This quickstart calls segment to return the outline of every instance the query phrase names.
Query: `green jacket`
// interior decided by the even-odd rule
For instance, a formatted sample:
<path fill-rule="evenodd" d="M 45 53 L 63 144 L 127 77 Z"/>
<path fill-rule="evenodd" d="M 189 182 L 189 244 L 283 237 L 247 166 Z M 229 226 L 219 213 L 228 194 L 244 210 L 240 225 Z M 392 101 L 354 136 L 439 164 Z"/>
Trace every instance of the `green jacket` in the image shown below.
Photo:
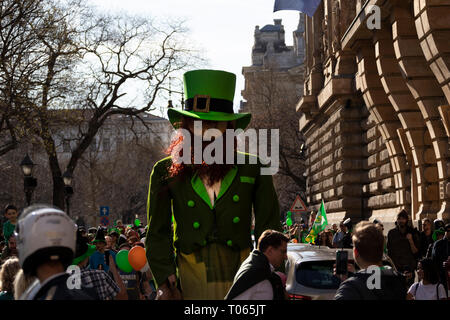
<path fill-rule="evenodd" d="M 147 207 L 148 221 L 149 225 L 146 239 L 147 259 L 158 286 L 170 275 L 176 273 L 175 252 L 179 250 L 185 254 L 190 254 L 211 242 L 217 242 L 230 247 L 234 250 L 240 250 L 252 247 L 251 234 L 251 220 L 253 207 L 255 218 L 255 239 L 257 240 L 263 231 L 270 229 L 281 231 L 280 213 L 278 199 L 272 181 L 272 176 L 259 174 L 262 165 L 257 157 L 257 164 L 250 164 L 249 158 L 257 156 L 245 154 L 245 164 L 236 164 L 226 175 L 221 184 L 221 188 L 213 207 L 210 202 L 209 197 L 201 179 L 195 174 L 168 178 L 168 170 L 171 165 L 171 157 L 165 158 L 156 163 L 151 174 Z M 172 213 L 174 217 L 174 225 L 173 240 L 171 226 Z"/>

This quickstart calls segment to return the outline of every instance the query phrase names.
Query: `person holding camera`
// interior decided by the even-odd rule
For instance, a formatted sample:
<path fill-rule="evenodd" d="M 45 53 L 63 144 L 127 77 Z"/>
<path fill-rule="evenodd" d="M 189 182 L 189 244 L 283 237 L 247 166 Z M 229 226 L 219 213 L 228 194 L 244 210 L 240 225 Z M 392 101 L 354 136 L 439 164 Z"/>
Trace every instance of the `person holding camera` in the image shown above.
<path fill-rule="evenodd" d="M 418 231 L 408 225 L 409 218 L 408 214 L 405 210 L 401 210 L 397 215 L 396 227 L 388 232 L 387 241 L 387 253 L 394 263 L 397 270 L 405 275 L 408 287 L 414 283 L 415 270 L 417 265 L 417 258 L 420 253 L 419 251 L 420 247 L 419 245 L 420 241 Z"/>
<path fill-rule="evenodd" d="M 338 289 L 335 296 L 335 300 L 405 300 L 407 295 L 407 288 L 404 276 L 387 266 L 383 266 L 382 260 L 383 256 L 384 239 L 382 231 L 380 227 L 368 221 L 362 221 L 356 225 L 352 238 L 353 244 L 353 254 L 356 264 L 360 267 L 360 271 L 353 274 L 347 279 L 347 273 L 354 270 L 347 269 L 345 273 L 341 271 L 341 266 L 336 265 L 335 274 L 343 280 Z M 345 261 L 339 261 L 339 264 L 348 263 Z"/>

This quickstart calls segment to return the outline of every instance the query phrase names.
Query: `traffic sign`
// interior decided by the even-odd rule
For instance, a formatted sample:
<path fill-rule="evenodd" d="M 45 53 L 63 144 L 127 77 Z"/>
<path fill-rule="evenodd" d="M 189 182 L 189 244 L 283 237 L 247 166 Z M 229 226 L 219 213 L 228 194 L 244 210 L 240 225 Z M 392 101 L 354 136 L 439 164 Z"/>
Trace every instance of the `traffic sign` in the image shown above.
<path fill-rule="evenodd" d="M 100 206 L 100 217 L 105 216 L 109 216 L 109 212 L 110 210 L 109 206 Z"/>
<path fill-rule="evenodd" d="M 100 224 L 104 226 L 108 226 L 109 224 L 109 220 L 108 216 L 102 216 L 100 219 Z"/>
<path fill-rule="evenodd" d="M 304 213 L 308 212 L 308 210 L 305 204 L 299 195 L 298 194 L 292 205 L 290 209 L 291 212 L 300 213 Z"/>

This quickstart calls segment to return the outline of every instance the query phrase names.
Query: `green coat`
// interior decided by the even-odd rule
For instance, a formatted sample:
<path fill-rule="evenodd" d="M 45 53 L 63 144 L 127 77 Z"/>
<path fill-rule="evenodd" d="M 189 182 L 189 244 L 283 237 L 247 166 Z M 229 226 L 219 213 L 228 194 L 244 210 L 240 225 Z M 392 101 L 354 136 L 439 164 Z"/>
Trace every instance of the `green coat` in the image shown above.
<path fill-rule="evenodd" d="M 220 191 L 213 207 L 210 202 L 209 197 L 201 179 L 195 174 L 189 176 L 168 178 L 168 170 L 171 165 L 171 157 L 165 158 L 156 163 L 151 174 L 147 207 L 148 221 L 149 225 L 146 240 L 147 258 L 153 274 L 158 285 L 162 284 L 169 275 L 176 274 L 175 250 L 179 250 L 187 255 L 212 242 L 217 242 L 230 247 L 238 251 L 248 248 L 252 249 L 251 230 L 252 206 L 255 214 L 255 239 L 257 240 L 263 231 L 270 229 L 282 231 L 278 199 L 273 185 L 272 176 L 259 174 L 262 166 L 258 158 L 256 164 L 249 164 L 249 157 L 256 157 L 245 153 L 245 164 L 236 164 L 226 175 L 222 181 Z M 172 213 L 174 217 L 174 228 L 173 239 L 171 229 Z"/>

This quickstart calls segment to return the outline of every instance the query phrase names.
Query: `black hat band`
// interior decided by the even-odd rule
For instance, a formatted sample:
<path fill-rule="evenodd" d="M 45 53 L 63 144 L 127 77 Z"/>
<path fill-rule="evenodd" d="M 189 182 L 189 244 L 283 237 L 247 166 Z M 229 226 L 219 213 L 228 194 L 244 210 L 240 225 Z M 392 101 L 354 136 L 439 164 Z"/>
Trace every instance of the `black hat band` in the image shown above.
<path fill-rule="evenodd" d="M 232 114 L 234 113 L 233 108 L 233 102 L 228 100 L 223 99 L 211 98 L 208 96 L 196 96 L 196 97 L 188 99 L 185 102 L 184 110 L 186 111 L 207 112 L 211 111 L 228 113 Z"/>

